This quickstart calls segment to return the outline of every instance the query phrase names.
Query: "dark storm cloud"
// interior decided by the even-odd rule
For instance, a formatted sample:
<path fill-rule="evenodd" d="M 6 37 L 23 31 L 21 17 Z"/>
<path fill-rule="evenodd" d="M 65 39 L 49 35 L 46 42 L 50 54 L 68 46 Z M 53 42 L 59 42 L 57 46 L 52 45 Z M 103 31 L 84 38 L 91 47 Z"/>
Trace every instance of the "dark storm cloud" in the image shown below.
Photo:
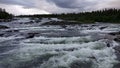
<path fill-rule="evenodd" d="M 76 12 L 87 11 L 100 10 L 106 8 L 120 8 L 119 3 L 120 5 L 120 0 L 0 0 L 0 8 L 4 8 L 7 9 L 13 13 L 17 11 L 20 11 L 17 13 L 22 13 L 26 12 L 23 10 L 26 9 L 30 11 L 28 11 L 28 13 L 35 12 L 33 13 L 37 12 L 38 14 L 39 10 L 40 12 L 43 11 L 45 11 L 42 13 L 47 13 L 45 12 L 50 13 L 69 13 Z M 16 7 L 16 6 L 22 6 L 17 8 Z M 8 6 L 12 6 L 13 7 L 8 7 Z M 31 10 L 28 9 L 33 9 Z M 34 10 L 36 11 L 33 11 Z"/>
<path fill-rule="evenodd" d="M 67 8 L 71 9 L 78 8 L 79 9 L 80 8 L 84 8 L 90 6 L 97 4 L 96 3 L 86 0 L 46 0 L 55 4 L 59 7 L 63 8 Z"/>
<path fill-rule="evenodd" d="M 36 6 L 36 2 L 39 2 L 37 3 L 44 5 L 42 7 L 46 6 L 46 5 L 45 5 L 41 2 L 45 2 L 51 4 L 51 5 L 47 5 L 48 6 L 46 7 L 52 7 L 50 6 L 53 4 L 57 5 L 55 6 L 59 8 L 69 9 L 73 9 L 84 10 L 85 9 L 86 11 L 86 7 L 88 9 L 92 9 L 96 7 L 100 8 L 98 7 L 100 6 L 100 7 L 104 7 L 106 6 L 102 6 L 105 2 L 106 5 L 106 2 L 110 2 L 111 6 L 110 6 L 108 7 L 114 6 L 112 7 L 116 7 L 117 6 L 118 8 L 120 1 L 120 0 L 0 0 L 1 5 L 2 4 L 6 4 L 19 5 L 23 6 L 25 9 L 25 7 L 30 8 L 37 8 L 42 6 Z M 108 3 L 107 7 L 108 5 L 109 5 Z M 98 4 L 99 6 L 97 6 Z"/>
<path fill-rule="evenodd" d="M 2 4 L 6 4 L 7 6 L 8 4 L 15 5 L 21 5 L 25 7 L 34 7 L 34 3 L 32 1 L 28 0 L 0 0 L 1 5 Z"/>

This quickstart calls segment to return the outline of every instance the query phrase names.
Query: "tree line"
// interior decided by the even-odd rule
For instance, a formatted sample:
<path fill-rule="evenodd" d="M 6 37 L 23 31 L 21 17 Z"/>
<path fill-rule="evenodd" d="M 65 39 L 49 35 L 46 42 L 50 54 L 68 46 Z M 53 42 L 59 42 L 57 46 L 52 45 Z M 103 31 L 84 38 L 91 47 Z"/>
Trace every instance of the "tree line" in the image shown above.
<path fill-rule="evenodd" d="M 86 23 L 101 22 L 107 22 L 116 23 L 120 23 L 120 9 L 116 9 L 112 8 L 114 9 L 106 9 L 94 11 L 88 12 L 73 13 L 68 13 L 56 14 L 42 15 L 22 15 L 18 17 L 36 17 L 40 18 L 45 17 L 49 18 L 54 17 L 66 20 L 70 20 L 75 21 Z"/>
<path fill-rule="evenodd" d="M 90 12 L 85 12 L 77 13 L 63 14 L 59 16 L 62 18 L 67 20 L 70 19 L 68 20 L 73 20 L 81 22 L 87 22 L 85 23 L 89 22 L 87 23 L 92 22 L 107 22 L 120 23 L 120 9 L 105 9 L 103 10 L 94 11 Z"/>
<path fill-rule="evenodd" d="M 13 15 L 5 11 L 7 10 L 0 8 L 0 19 L 12 19 Z"/>

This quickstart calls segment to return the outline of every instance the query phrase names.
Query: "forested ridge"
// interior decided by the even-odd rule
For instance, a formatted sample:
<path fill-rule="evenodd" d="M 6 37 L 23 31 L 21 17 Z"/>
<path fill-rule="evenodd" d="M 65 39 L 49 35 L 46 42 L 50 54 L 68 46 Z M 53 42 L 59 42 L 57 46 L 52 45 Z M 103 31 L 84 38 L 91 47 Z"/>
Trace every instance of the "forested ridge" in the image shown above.
<path fill-rule="evenodd" d="M 82 23 L 87 23 L 102 22 L 107 22 L 116 23 L 120 23 L 120 9 L 103 9 L 105 10 L 100 10 L 88 12 L 84 12 L 74 13 L 68 13 L 56 14 L 52 14 L 44 15 L 46 14 L 40 15 L 21 15 L 17 17 L 33 17 L 44 18 L 42 17 L 51 18 L 58 18 L 66 20 L 67 20 L 71 21 L 69 20 L 76 21 Z M 5 9 L 1 9 L 0 7 L 0 19 L 10 19 L 14 16 L 13 15 L 8 13 L 8 12 L 5 11 Z"/>
<path fill-rule="evenodd" d="M 22 15 L 19 17 L 39 17 L 40 18 L 45 17 L 49 18 L 47 17 L 53 17 L 60 18 L 65 20 L 69 20 L 81 22 L 87 23 L 100 22 L 107 22 L 116 23 L 120 23 L 120 9 L 102 9 L 104 10 L 100 10 L 88 12 L 73 13 L 65 13 L 67 14 L 64 13 L 60 14 L 56 14 L 42 15 Z"/>

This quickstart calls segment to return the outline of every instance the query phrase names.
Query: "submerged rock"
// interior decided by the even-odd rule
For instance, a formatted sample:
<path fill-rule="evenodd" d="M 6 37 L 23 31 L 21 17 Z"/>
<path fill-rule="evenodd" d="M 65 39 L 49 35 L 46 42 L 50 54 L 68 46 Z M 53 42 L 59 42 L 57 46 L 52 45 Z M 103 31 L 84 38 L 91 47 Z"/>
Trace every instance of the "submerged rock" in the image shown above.
<path fill-rule="evenodd" d="M 120 62 L 120 46 L 116 46 L 115 48 L 114 46 L 115 53 L 117 57 L 117 61 L 118 59 Z"/>
<path fill-rule="evenodd" d="M 120 46 L 116 46 L 115 48 L 114 46 L 116 57 L 117 55 L 117 60 L 120 61 Z M 113 68 L 120 68 L 120 63 L 118 63 L 114 65 Z"/>
<path fill-rule="evenodd" d="M 120 63 L 116 64 L 112 67 L 115 68 L 120 68 Z"/>
<path fill-rule="evenodd" d="M 33 38 L 40 33 L 28 33 L 26 37 L 27 38 Z"/>
<path fill-rule="evenodd" d="M 102 30 L 108 27 L 106 26 L 98 28 L 101 30 Z"/>
<path fill-rule="evenodd" d="M 75 62 L 71 63 L 70 68 L 92 68 L 92 62 L 90 61 L 73 61 Z"/>
<path fill-rule="evenodd" d="M 36 68 L 42 64 L 46 61 L 50 60 L 48 59 L 50 58 L 57 55 L 58 54 L 42 54 L 44 55 L 35 56 L 31 59 L 26 61 L 22 61 L 19 59 L 15 59 L 11 62 L 17 62 L 12 65 L 11 63 L 5 62 L 7 63 L 1 66 L 4 68 Z M 15 56 L 15 58 L 16 58 L 16 57 Z"/>
<path fill-rule="evenodd" d="M 51 21 L 49 22 L 44 23 L 41 25 L 69 25 L 80 24 L 79 22 L 66 21 Z"/>

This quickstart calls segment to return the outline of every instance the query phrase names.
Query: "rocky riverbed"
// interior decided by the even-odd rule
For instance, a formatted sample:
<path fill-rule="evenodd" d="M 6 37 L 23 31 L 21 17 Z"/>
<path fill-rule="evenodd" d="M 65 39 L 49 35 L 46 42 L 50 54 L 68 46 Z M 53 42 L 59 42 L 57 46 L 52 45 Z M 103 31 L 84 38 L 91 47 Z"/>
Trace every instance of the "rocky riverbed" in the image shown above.
<path fill-rule="evenodd" d="M 55 18 L 47 19 L 49 18 L 38 19 L 32 20 L 28 18 L 18 18 L 17 20 L 10 22 L 0 22 L 0 68 L 119 68 L 120 66 L 120 24 L 101 23 L 93 24 L 69 24 L 71 23 L 64 25 L 58 25 L 64 20 L 60 20 Z M 50 26 L 48 23 L 54 21 L 55 25 L 50 24 Z M 59 21 L 58 23 L 55 21 Z M 47 22 L 47 26 L 45 23 Z"/>

